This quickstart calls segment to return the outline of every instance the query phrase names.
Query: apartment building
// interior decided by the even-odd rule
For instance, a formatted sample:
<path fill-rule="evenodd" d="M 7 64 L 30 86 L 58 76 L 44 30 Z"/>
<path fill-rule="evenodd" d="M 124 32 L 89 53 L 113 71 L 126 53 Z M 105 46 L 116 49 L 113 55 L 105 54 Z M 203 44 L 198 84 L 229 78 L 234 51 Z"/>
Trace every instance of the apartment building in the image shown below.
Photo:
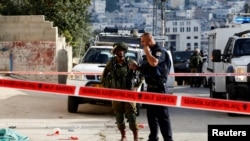
<path fill-rule="evenodd" d="M 94 12 L 98 14 L 102 14 L 105 13 L 106 4 L 106 0 L 94 0 L 92 3 Z"/>
<path fill-rule="evenodd" d="M 196 48 L 201 48 L 201 44 L 200 46 L 201 40 L 201 30 L 200 23 L 197 21 L 199 20 L 189 19 L 185 19 L 181 20 L 168 20 L 166 23 L 166 35 L 168 38 L 166 42 L 166 47 L 169 48 L 171 47 L 178 51 L 190 49 L 188 50 L 192 50 Z"/>
<path fill-rule="evenodd" d="M 160 41 L 164 41 L 167 48 L 173 47 L 176 50 L 184 50 L 188 49 L 192 50 L 195 48 L 199 48 L 201 49 L 206 48 L 206 37 L 202 36 L 204 31 L 210 30 L 210 27 L 218 24 L 218 28 L 226 23 L 231 21 L 229 17 L 235 13 L 239 13 L 243 6 L 246 1 L 232 1 L 225 3 L 215 0 L 189 0 L 189 3 L 183 0 L 171 0 L 167 1 L 167 6 L 177 8 L 174 10 L 166 9 L 165 13 L 166 18 L 165 29 L 165 38 L 161 37 L 161 30 L 162 26 L 161 17 L 161 11 L 159 8 L 157 11 L 157 16 L 153 16 L 153 0 L 147 0 L 139 2 L 135 2 L 134 0 L 122 0 L 116 1 L 120 4 L 120 9 L 112 12 L 104 12 L 104 0 L 93 0 L 93 4 L 91 12 L 93 21 L 93 30 L 103 30 L 106 26 L 110 27 L 129 28 L 143 28 L 147 32 L 151 32 L 152 34 L 153 28 L 157 31 L 155 36 L 158 36 Z M 183 8 L 186 3 L 188 7 Z M 157 20 L 156 24 L 154 19 L 158 19 Z M 246 0 L 248 3 L 250 0 Z"/>

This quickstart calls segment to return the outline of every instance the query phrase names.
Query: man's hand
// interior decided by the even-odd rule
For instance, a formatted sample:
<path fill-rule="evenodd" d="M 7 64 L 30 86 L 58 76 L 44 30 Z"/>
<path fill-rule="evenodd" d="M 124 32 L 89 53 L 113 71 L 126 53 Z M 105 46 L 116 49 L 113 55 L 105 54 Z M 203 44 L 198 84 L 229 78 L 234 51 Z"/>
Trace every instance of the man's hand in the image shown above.
<path fill-rule="evenodd" d="M 136 70 L 137 70 L 138 66 L 134 64 L 129 64 L 129 69 Z"/>
<path fill-rule="evenodd" d="M 128 63 L 129 69 L 136 70 L 137 70 L 138 66 L 137 62 L 133 60 L 134 61 L 129 61 L 129 65 Z"/>

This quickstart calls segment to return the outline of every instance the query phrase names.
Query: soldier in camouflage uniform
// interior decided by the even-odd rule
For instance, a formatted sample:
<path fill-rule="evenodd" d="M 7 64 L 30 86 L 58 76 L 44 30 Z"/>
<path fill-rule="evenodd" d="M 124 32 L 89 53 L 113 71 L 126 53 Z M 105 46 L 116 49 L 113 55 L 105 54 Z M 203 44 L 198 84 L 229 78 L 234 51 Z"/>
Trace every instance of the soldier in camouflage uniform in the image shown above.
<path fill-rule="evenodd" d="M 137 63 L 135 60 L 125 57 L 125 55 L 128 49 L 126 44 L 121 42 L 122 43 L 116 43 L 114 44 L 114 48 L 112 52 L 114 56 L 107 64 L 103 72 L 101 81 L 104 86 L 104 87 L 108 88 L 117 89 L 136 90 L 141 83 L 141 80 L 139 80 L 139 76 L 138 71 L 137 71 L 130 69 L 129 65 L 132 65 L 132 63 Z M 132 102 L 112 101 L 112 106 L 114 110 L 116 118 L 116 122 L 117 126 L 120 131 L 121 135 L 121 141 L 127 141 L 125 129 L 126 128 L 125 123 L 125 117 L 129 123 L 129 127 L 132 131 L 134 136 L 134 141 L 138 141 L 138 127 L 136 119 L 136 103 Z"/>
<path fill-rule="evenodd" d="M 193 73 L 201 73 L 201 69 L 203 61 L 201 55 L 200 56 L 200 51 L 197 47 L 192 55 L 191 55 L 190 59 L 189 63 L 190 61 L 190 72 Z M 197 76 L 199 77 L 195 76 L 191 76 L 190 81 L 190 87 L 200 87 L 201 83 L 201 77 Z"/>

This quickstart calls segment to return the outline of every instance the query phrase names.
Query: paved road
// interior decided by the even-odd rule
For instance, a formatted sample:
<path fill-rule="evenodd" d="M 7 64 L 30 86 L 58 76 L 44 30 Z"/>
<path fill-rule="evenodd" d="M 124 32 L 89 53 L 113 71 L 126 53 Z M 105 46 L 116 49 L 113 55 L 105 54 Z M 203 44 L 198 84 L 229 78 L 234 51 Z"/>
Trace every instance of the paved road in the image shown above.
<path fill-rule="evenodd" d="M 67 97 L 59 95 L 44 93 L 40 93 L 29 91 L 25 91 L 0 87 L 1 94 L 0 95 L 0 119 L 1 117 L 0 126 L 2 128 L 6 128 L 10 127 L 14 130 L 29 137 L 31 141 L 41 141 L 64 140 L 69 140 L 70 137 L 77 137 L 81 141 L 91 140 L 92 141 L 118 141 L 120 138 L 119 133 L 114 122 L 115 120 L 110 106 L 82 104 L 79 108 L 79 112 L 75 114 L 68 113 L 66 108 L 67 106 Z M 231 117 L 224 113 L 189 109 L 177 108 L 171 107 L 170 110 L 174 136 L 175 141 L 207 141 L 207 125 L 212 124 L 245 124 L 250 122 L 250 118 L 247 116 Z M 172 92 L 177 95 L 192 95 L 206 97 L 208 96 L 208 89 L 202 88 L 190 88 L 187 86 L 172 88 Z M 141 109 L 141 114 L 138 118 L 139 123 L 145 127 L 140 129 L 140 137 L 141 141 L 146 141 L 149 131 L 145 114 L 145 109 Z M 58 136 L 48 136 L 48 134 L 53 134 L 55 129 L 60 130 Z M 132 133 L 128 129 L 128 139 L 132 141 Z"/>

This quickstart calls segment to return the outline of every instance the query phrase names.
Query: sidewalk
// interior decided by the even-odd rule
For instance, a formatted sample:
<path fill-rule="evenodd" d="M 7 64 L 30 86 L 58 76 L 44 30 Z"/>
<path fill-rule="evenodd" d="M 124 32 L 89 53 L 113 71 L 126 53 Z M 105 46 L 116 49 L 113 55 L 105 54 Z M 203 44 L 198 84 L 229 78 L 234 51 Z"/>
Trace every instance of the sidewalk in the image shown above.
<path fill-rule="evenodd" d="M 14 130 L 21 134 L 29 137 L 30 141 L 44 141 L 67 140 L 75 140 L 69 138 L 71 137 L 78 138 L 79 141 L 120 141 L 120 134 L 115 124 L 111 123 L 114 121 L 108 121 L 105 125 L 101 124 L 90 125 L 85 123 L 83 124 L 72 126 L 72 122 L 64 120 L 55 123 L 51 123 L 45 120 L 38 122 L 32 120 L 28 120 L 31 122 L 26 121 L 27 123 L 24 122 L 24 120 L 14 120 L 17 122 L 13 122 L 2 120 L 0 124 L 1 127 L 7 127 L 7 125 L 14 125 L 17 127 L 12 130 Z M 207 141 L 203 139 L 207 138 L 205 133 L 177 133 L 173 130 L 174 141 Z M 147 127 L 139 130 L 139 141 L 147 141 L 149 131 Z M 133 136 L 131 131 L 127 127 L 127 137 L 128 141 L 133 141 Z M 49 135 L 55 133 L 55 130 L 59 130 L 59 135 Z M 159 133 L 160 141 L 164 141 Z M 74 122 L 79 122 L 78 120 Z"/>

